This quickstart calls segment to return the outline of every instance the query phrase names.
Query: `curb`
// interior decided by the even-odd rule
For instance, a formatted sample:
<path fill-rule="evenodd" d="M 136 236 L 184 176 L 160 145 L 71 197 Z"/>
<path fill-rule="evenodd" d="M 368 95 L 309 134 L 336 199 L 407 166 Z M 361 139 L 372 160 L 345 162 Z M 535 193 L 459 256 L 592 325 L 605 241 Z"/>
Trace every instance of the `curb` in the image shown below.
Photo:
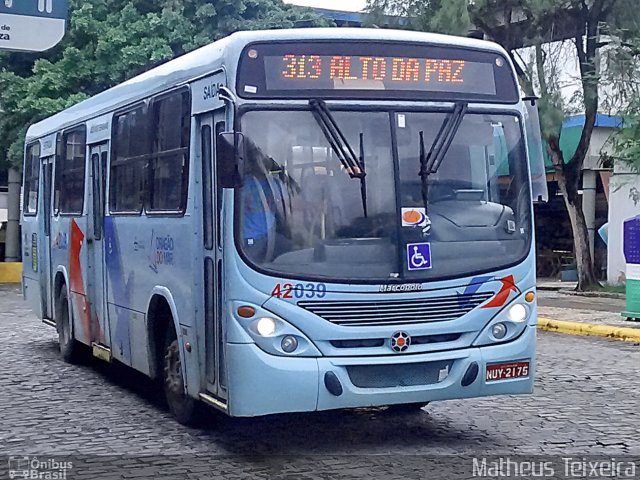
<path fill-rule="evenodd" d="M 567 295 L 597 298 L 609 298 L 616 299 L 625 300 L 626 296 L 626 293 L 620 293 L 601 291 L 576 291 L 570 287 L 560 286 L 551 286 L 539 285 L 535 287 L 539 291 L 544 291 L 560 293 L 560 294 Z"/>
<path fill-rule="evenodd" d="M 22 262 L 0 262 L 0 284 L 20 283 L 22 279 Z"/>
<path fill-rule="evenodd" d="M 567 287 L 561 286 L 556 286 L 540 285 L 536 285 L 536 290 L 543 291 L 559 291 L 566 288 Z"/>
<path fill-rule="evenodd" d="M 618 327 L 607 325 L 600 325 L 578 322 L 561 321 L 543 317 L 538 317 L 538 328 L 541 330 L 583 336 L 596 336 L 609 338 L 629 342 L 640 343 L 640 329 L 625 327 Z"/>
<path fill-rule="evenodd" d="M 613 299 L 626 300 L 626 294 L 611 292 L 590 291 L 584 292 L 579 292 L 572 290 L 561 289 L 558 292 L 565 295 L 579 296 L 583 297 L 600 298 L 609 298 Z"/>

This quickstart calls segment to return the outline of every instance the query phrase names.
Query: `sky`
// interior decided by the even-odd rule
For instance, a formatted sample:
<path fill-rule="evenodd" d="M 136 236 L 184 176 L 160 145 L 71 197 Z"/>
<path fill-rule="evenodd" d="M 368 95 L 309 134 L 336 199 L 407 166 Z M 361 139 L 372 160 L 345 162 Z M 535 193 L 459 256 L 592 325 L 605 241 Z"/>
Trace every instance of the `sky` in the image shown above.
<path fill-rule="evenodd" d="M 333 10 L 352 11 L 360 11 L 364 9 L 366 5 L 366 0 L 283 0 L 287 3 L 310 7 L 324 8 Z"/>

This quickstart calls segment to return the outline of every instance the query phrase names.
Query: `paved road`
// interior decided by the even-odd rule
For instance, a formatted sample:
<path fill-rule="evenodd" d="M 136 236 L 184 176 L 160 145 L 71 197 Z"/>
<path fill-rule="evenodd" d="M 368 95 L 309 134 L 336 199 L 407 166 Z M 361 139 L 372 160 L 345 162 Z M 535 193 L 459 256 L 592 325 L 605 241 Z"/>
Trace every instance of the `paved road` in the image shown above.
<path fill-rule="evenodd" d="M 357 478 L 365 476 L 392 478 L 422 478 L 427 459 L 438 473 L 457 469 L 451 458 L 439 455 L 462 455 L 463 459 L 489 454 L 609 455 L 619 457 L 625 454 L 640 455 L 637 415 L 640 404 L 640 346 L 598 338 L 574 337 L 543 332 L 539 334 L 539 368 L 534 396 L 502 397 L 434 403 L 418 414 L 393 414 L 383 409 L 283 415 L 254 419 L 227 419 L 212 414 L 202 429 L 190 429 L 175 423 L 164 409 L 153 384 L 129 370 L 92 361 L 80 366 L 66 365 L 59 357 L 55 331 L 36 320 L 19 296 L 17 288 L 0 287 L 0 455 L 85 455 L 84 459 L 74 457 L 76 478 L 101 478 L 110 473 L 116 478 L 142 477 L 212 478 L 215 471 L 227 478 Z M 122 473 L 123 466 L 133 462 L 139 467 Z M 203 455 L 208 459 L 198 464 L 195 457 Z M 0 457 L 0 478 L 4 478 L 3 463 Z"/>

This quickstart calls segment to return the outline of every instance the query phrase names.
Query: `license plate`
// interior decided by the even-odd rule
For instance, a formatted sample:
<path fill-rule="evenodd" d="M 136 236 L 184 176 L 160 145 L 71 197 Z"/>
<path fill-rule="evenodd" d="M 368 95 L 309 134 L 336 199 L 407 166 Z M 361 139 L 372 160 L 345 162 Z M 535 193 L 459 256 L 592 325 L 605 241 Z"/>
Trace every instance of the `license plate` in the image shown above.
<path fill-rule="evenodd" d="M 527 377 L 529 374 L 529 361 L 524 362 L 515 362 L 491 364 L 486 366 L 486 376 L 485 378 L 486 382 L 508 379 Z"/>

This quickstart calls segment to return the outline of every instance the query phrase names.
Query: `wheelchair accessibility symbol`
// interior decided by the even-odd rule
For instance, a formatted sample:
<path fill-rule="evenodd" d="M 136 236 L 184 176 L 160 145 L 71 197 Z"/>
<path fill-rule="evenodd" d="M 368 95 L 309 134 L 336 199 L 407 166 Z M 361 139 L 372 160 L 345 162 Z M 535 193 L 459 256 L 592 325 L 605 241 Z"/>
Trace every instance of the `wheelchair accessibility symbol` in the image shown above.
<path fill-rule="evenodd" d="M 431 262 L 431 258 L 430 243 L 413 243 L 407 244 L 407 258 L 408 270 L 418 270 L 429 269 L 432 267 Z"/>

